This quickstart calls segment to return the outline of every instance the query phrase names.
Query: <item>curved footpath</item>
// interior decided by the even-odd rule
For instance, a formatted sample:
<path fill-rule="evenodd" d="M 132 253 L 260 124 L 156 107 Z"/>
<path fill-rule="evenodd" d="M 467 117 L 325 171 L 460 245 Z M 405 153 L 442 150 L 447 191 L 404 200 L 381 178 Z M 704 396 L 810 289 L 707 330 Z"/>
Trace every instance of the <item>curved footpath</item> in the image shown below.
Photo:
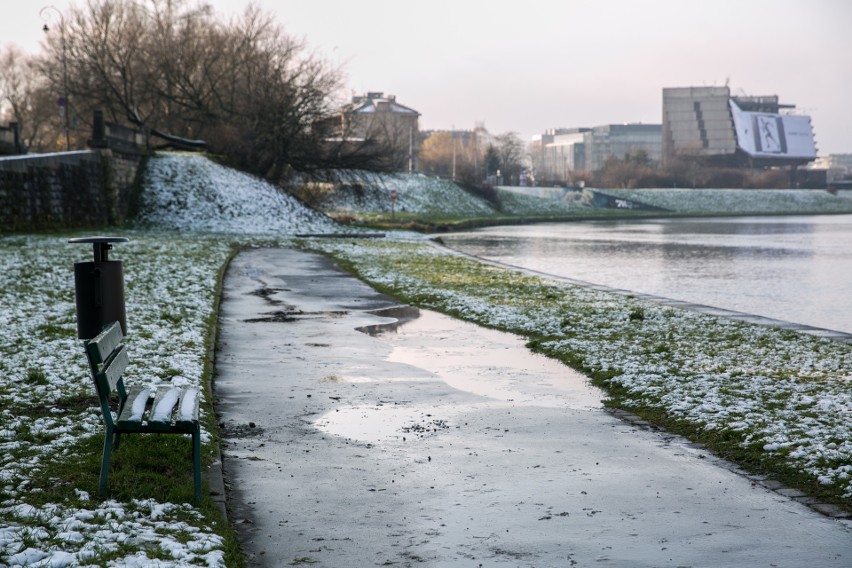
<path fill-rule="evenodd" d="M 617 417 L 602 408 L 599 395 L 578 372 L 527 351 L 519 338 L 431 313 L 402 308 L 318 255 L 286 249 L 257 249 L 242 252 L 232 261 L 224 283 L 215 387 L 223 433 L 223 464 L 229 492 L 229 507 L 252 566 L 312 565 L 321 566 L 599 566 L 844 567 L 852 566 L 852 522 L 822 515 L 683 440 Z"/>

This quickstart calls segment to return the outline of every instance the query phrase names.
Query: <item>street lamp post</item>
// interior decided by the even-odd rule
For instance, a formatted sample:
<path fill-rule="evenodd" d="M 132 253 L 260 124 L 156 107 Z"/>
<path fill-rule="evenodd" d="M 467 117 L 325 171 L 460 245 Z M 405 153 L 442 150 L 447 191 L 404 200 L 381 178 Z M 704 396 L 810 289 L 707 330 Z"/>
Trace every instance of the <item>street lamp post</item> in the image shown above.
<path fill-rule="evenodd" d="M 65 129 L 66 151 L 70 151 L 70 108 L 68 94 L 68 80 L 67 57 L 65 34 L 65 23 L 64 18 L 60 10 L 53 6 L 48 6 L 41 9 L 39 14 L 43 20 L 48 21 L 45 12 L 54 11 L 59 18 L 60 26 L 62 57 L 63 81 L 63 94 L 59 105 L 63 107 L 65 125 Z M 47 33 L 51 30 L 46 22 L 43 27 L 43 32 Z"/>

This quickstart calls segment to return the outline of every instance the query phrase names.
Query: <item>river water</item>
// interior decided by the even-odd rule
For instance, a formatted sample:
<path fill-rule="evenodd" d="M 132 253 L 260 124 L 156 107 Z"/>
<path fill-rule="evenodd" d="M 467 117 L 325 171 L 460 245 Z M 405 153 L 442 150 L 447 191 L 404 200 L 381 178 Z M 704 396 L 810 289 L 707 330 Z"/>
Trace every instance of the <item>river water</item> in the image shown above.
<path fill-rule="evenodd" d="M 568 278 L 843 332 L 852 333 L 852 215 L 747 217 L 618 221 L 593 221 L 493 227 L 441 236 L 448 247 L 485 258 Z"/>

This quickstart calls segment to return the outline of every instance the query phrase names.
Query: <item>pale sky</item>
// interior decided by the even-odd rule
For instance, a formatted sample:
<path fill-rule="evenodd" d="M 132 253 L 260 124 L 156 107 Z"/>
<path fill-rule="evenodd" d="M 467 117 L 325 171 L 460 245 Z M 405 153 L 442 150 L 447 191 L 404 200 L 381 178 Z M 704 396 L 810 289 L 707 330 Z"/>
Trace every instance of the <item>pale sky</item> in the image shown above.
<path fill-rule="evenodd" d="M 398 102 L 421 112 L 421 129 L 470 129 L 480 121 L 494 134 L 515 131 L 525 140 L 549 128 L 592 126 L 615 123 L 660 123 L 663 87 L 730 85 L 733 94 L 779 95 L 782 103 L 796 104 L 796 112 L 811 115 L 819 154 L 852 153 L 852 0 L 433 0 L 414 2 L 403 0 L 259 0 L 255 3 L 276 15 L 289 34 L 305 40 L 314 52 L 343 67 L 349 92 L 380 91 L 397 96 Z M 38 51 L 44 22 L 38 14 L 44 5 L 64 9 L 70 0 L 55 0 L 45 3 L 17 0 L 0 0 L 0 44 L 15 42 L 29 52 Z M 208 0 L 220 15 L 240 14 L 249 0 Z"/>

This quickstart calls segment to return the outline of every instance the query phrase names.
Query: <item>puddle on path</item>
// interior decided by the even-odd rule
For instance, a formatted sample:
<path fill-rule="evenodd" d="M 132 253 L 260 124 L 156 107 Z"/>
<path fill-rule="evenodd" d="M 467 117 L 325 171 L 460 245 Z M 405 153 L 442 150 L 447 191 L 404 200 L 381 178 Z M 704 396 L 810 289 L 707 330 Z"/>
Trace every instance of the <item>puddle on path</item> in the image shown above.
<path fill-rule="evenodd" d="M 436 374 L 451 387 L 496 401 L 535 406 L 581 408 L 597 408 L 601 406 L 602 392 L 590 384 L 588 378 L 560 362 L 532 352 L 526 346 L 522 338 L 452 318 L 436 312 L 421 310 L 420 317 L 403 323 L 392 332 L 380 335 L 379 339 L 392 344 L 394 349 L 387 360 L 420 367 Z"/>
<path fill-rule="evenodd" d="M 407 371 L 386 375 L 376 381 L 396 382 L 418 380 L 441 381 L 451 388 L 474 396 L 461 397 L 466 403 L 444 403 L 436 405 L 434 400 L 418 402 L 415 396 L 411 401 L 385 401 L 378 404 L 354 406 L 340 406 L 317 421 L 317 426 L 328 433 L 372 443 L 390 439 L 400 439 L 408 433 L 430 435 L 442 431 L 436 424 L 437 418 L 451 420 L 454 415 L 474 408 L 531 407 L 577 409 L 600 409 L 603 395 L 584 375 L 557 361 L 532 352 L 526 347 L 523 339 L 510 334 L 482 327 L 431 311 L 393 308 L 375 314 L 392 318 L 386 323 L 358 329 L 392 346 L 387 362 Z M 346 382 L 366 382 L 363 377 L 351 381 L 345 377 L 340 378 Z"/>

